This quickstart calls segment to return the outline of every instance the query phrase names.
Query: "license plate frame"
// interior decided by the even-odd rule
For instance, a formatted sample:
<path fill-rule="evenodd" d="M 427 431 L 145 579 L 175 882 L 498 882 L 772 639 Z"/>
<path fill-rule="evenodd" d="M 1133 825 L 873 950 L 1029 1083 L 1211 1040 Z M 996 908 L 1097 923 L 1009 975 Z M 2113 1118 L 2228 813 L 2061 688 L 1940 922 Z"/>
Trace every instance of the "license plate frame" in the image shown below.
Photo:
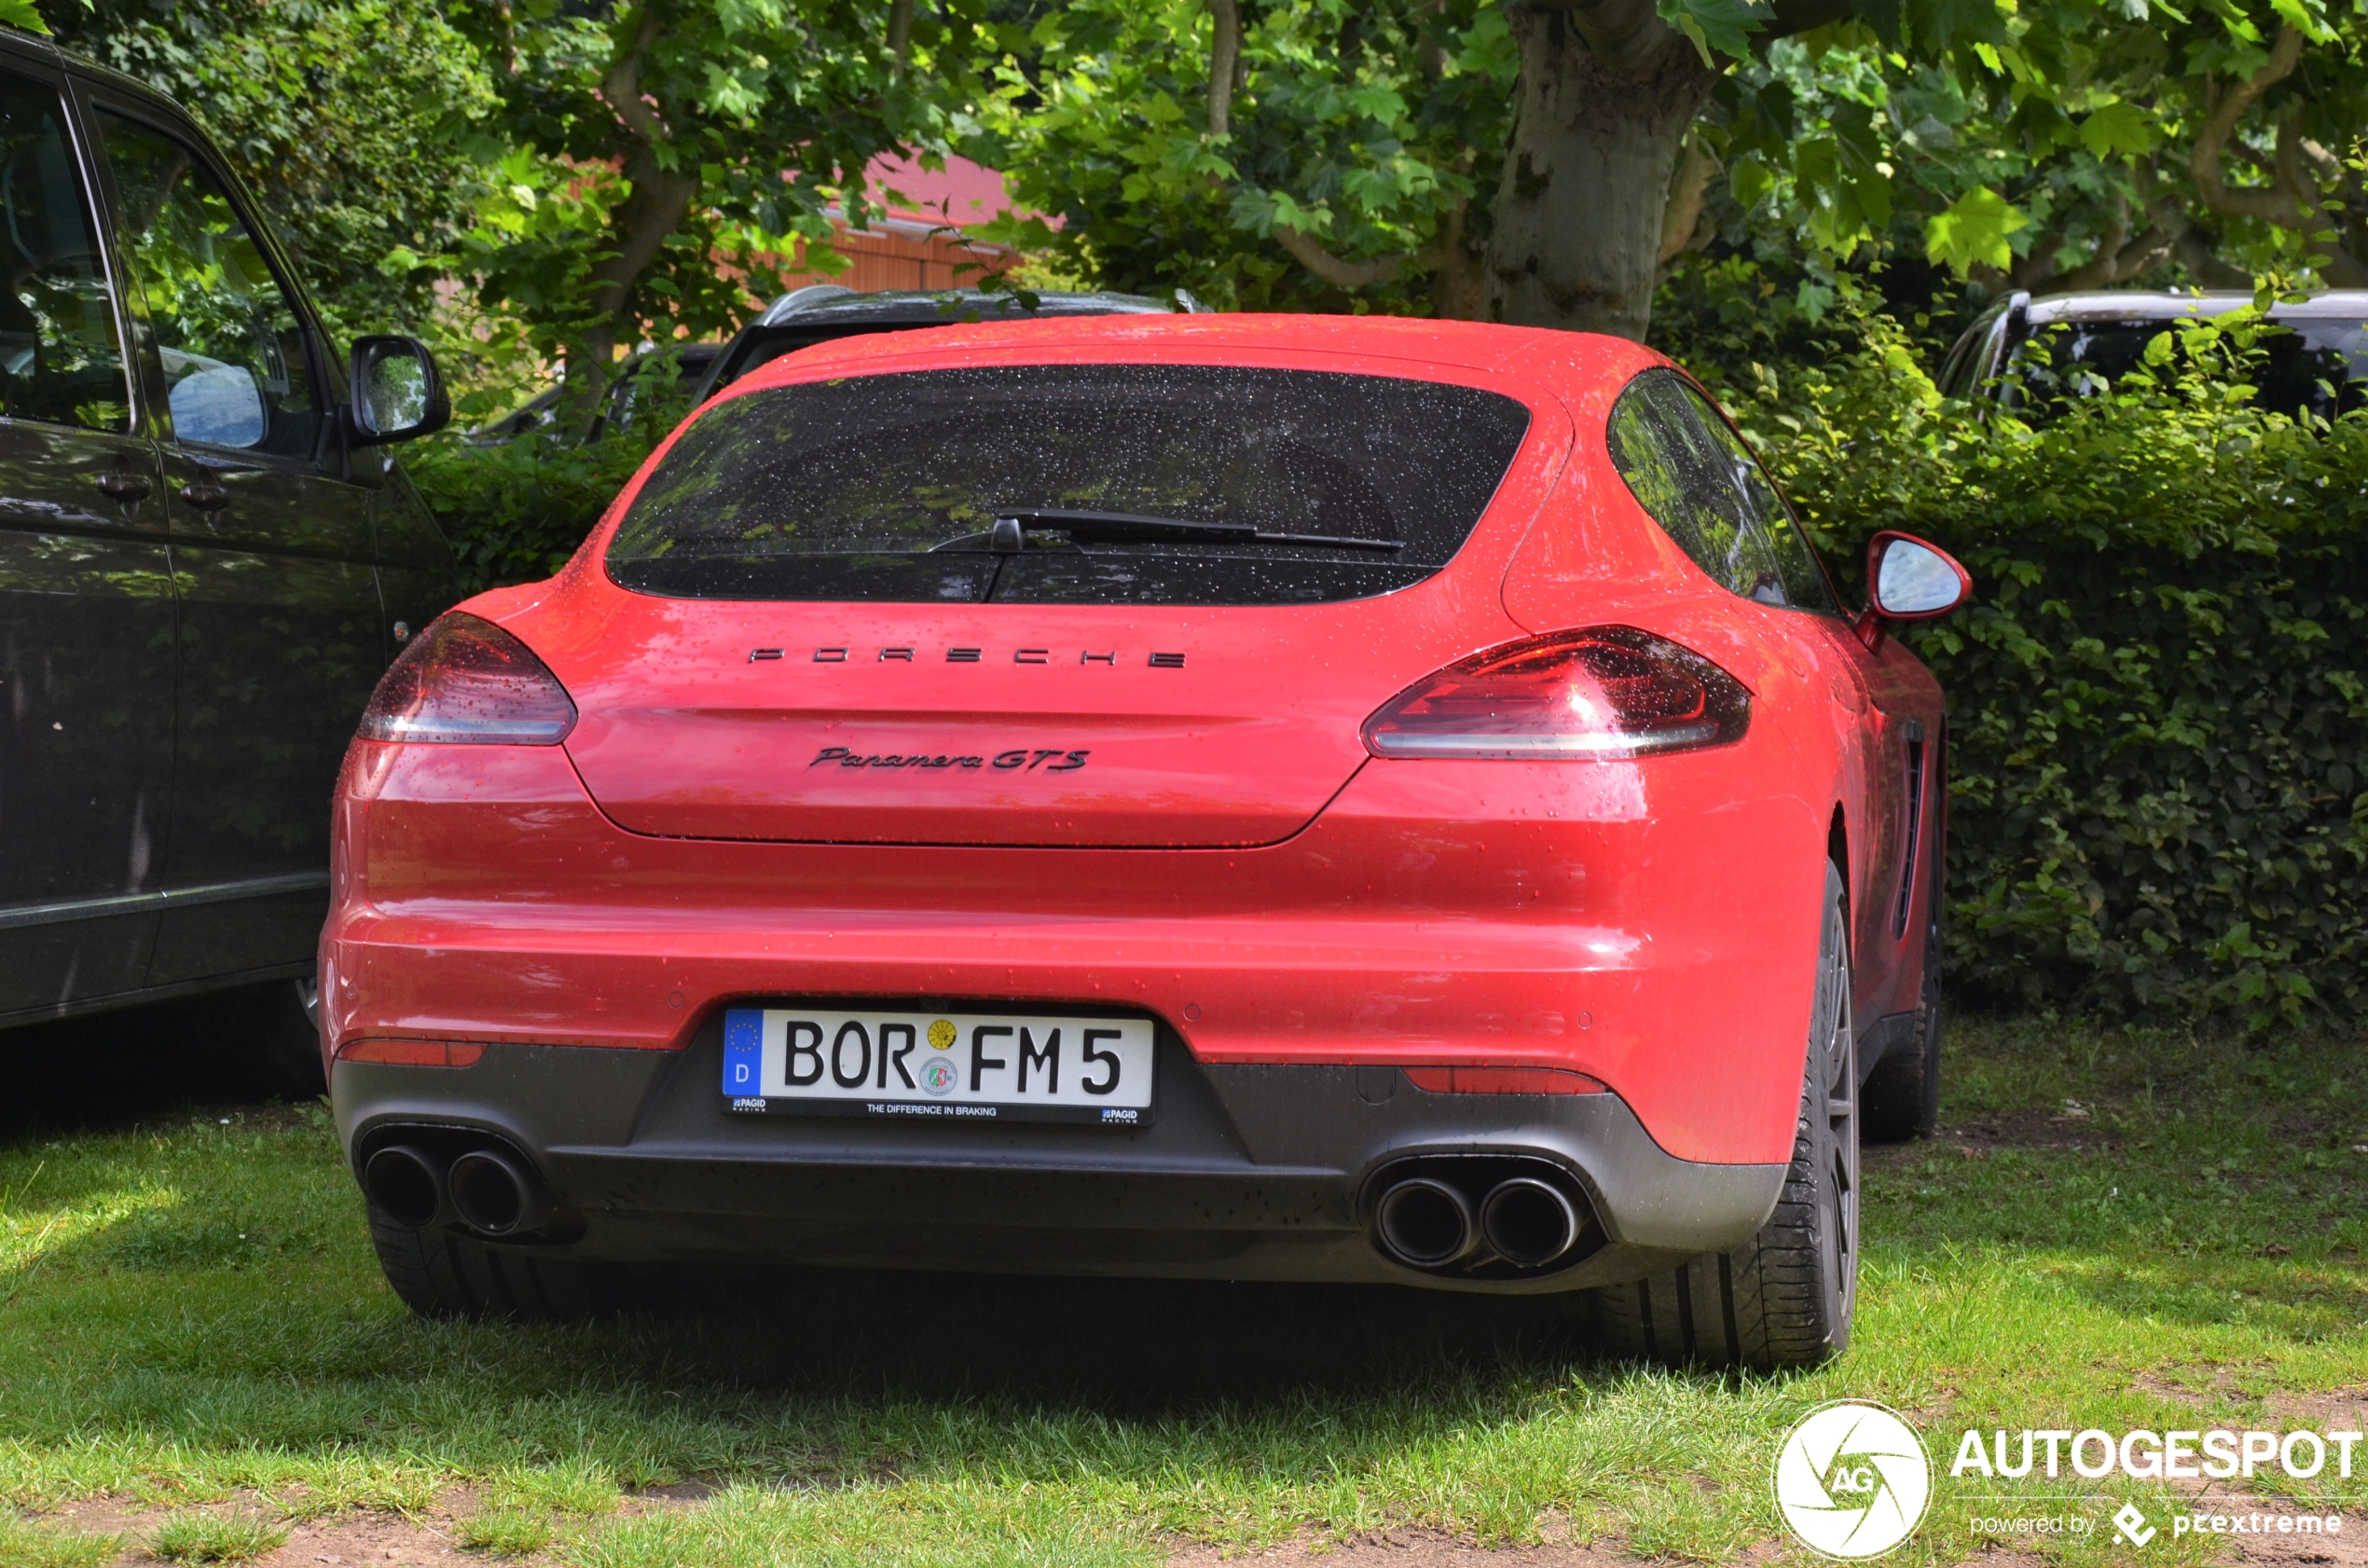
<path fill-rule="evenodd" d="M 1152 1020 L 1139 1015 L 943 1011 L 769 1003 L 728 1008 L 723 1021 L 723 1048 L 721 1086 L 727 1112 L 936 1122 L 1049 1122 L 1126 1128 L 1149 1126 L 1155 1109 L 1156 1032 Z"/>

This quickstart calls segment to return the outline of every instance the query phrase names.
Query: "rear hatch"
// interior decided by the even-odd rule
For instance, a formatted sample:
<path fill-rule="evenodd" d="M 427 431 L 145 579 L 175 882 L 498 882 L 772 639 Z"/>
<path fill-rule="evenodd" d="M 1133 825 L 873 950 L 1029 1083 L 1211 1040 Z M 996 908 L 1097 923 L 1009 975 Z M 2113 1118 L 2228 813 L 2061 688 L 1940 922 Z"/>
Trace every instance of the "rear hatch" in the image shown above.
<path fill-rule="evenodd" d="M 776 387 L 724 400 L 702 413 L 650 476 L 607 550 L 608 576 L 634 595 L 584 658 L 557 661 L 583 712 L 567 748 L 600 807 L 629 831 L 671 836 L 817 842 L 1173 847 L 1271 844 L 1309 821 L 1365 760 L 1357 724 L 1425 660 L 1469 645 L 1469 598 L 1433 582 L 1488 511 L 1533 421 L 1529 405 L 1501 393 L 1441 381 L 1287 369 L 1122 364 L 907 371 Z"/>

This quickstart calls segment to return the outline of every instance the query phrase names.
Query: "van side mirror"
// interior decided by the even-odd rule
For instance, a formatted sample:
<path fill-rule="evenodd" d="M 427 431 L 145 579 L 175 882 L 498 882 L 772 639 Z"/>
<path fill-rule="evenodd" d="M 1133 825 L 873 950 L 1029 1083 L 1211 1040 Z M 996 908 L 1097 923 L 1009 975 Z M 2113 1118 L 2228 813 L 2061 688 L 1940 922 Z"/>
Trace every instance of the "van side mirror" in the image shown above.
<path fill-rule="evenodd" d="M 351 349 L 350 399 L 344 414 L 349 441 L 359 447 L 417 439 L 441 429 L 450 420 L 451 406 L 430 350 L 415 337 L 386 335 L 357 337 Z"/>
<path fill-rule="evenodd" d="M 1884 530 L 1869 541 L 1865 570 L 1871 604 L 1859 619 L 1857 632 L 1870 649 L 1879 646 L 1884 623 L 1938 618 L 1953 612 L 1971 598 L 1973 585 L 1969 572 L 1949 555 L 1928 543 L 1901 531 Z"/>

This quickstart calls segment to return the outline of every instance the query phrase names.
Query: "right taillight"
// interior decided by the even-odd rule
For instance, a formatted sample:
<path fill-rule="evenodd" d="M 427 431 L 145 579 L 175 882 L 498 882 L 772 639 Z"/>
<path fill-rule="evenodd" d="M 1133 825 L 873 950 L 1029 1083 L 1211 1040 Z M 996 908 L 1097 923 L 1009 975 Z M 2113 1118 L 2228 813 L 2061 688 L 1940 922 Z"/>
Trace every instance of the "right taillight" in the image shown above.
<path fill-rule="evenodd" d="M 1734 677 L 1693 651 L 1646 631 L 1616 626 L 1547 634 L 1472 655 L 1419 682 L 1376 712 L 1362 728 L 1367 750 L 1381 758 L 1617 760 L 1733 742 L 1745 733 L 1751 695 Z"/>
<path fill-rule="evenodd" d="M 520 640 L 499 626 L 475 616 L 455 612 L 440 617 L 409 645 L 381 678 L 358 728 L 362 738 L 406 743 L 554 745 L 565 738 L 577 718 L 575 707 L 561 683 Z"/>

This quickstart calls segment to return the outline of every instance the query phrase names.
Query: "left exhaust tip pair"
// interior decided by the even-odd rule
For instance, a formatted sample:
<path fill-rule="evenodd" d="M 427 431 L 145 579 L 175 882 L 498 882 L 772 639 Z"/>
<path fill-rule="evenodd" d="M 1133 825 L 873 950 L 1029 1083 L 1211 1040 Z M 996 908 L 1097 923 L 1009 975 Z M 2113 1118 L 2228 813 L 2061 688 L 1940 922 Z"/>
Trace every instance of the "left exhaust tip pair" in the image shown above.
<path fill-rule="evenodd" d="M 454 1219 L 483 1237 L 501 1238 L 530 1233 L 549 1221 L 556 1207 L 536 1175 L 516 1157 L 496 1147 L 471 1147 L 452 1156 L 419 1143 L 392 1143 L 376 1149 L 364 1163 L 362 1184 L 370 1203 L 395 1224 L 419 1230 Z"/>

